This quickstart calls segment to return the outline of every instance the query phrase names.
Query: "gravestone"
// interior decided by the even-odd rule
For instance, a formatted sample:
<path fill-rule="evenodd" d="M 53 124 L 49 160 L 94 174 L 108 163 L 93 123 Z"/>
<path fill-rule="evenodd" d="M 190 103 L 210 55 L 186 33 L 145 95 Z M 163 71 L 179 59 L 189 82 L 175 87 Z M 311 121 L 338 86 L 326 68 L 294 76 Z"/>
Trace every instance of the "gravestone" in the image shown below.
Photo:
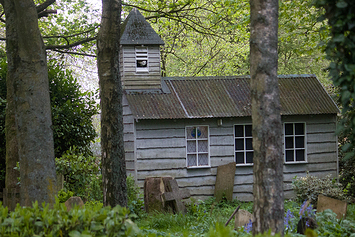
<path fill-rule="evenodd" d="M 181 202 L 182 199 L 190 197 L 190 192 L 187 190 L 179 190 L 179 188 L 176 180 L 174 179 L 170 180 L 169 181 L 167 187 L 166 192 L 162 195 L 164 202 L 172 201 L 174 206 L 174 212 L 177 213 L 186 213 L 186 209 L 185 205 Z"/>
<path fill-rule="evenodd" d="M 174 179 L 171 177 L 147 177 L 144 182 L 144 204 L 146 212 L 148 213 L 156 211 L 160 212 L 171 211 L 172 211 L 173 207 L 172 208 L 172 203 L 165 203 L 162 198 L 162 194 L 166 191 L 168 183 L 168 181 Z"/>
<path fill-rule="evenodd" d="M 240 227 L 244 226 L 250 222 L 250 219 L 253 223 L 254 218 L 252 214 L 249 212 L 245 210 L 240 210 L 236 213 L 235 218 L 235 229 L 236 229 Z"/>
<path fill-rule="evenodd" d="M 232 201 L 233 197 L 234 177 L 235 177 L 236 165 L 236 164 L 237 163 L 233 162 L 228 164 L 220 166 L 217 167 L 217 174 L 215 188 L 214 193 L 214 197 L 215 197 L 217 202 L 221 201 L 223 197 L 224 196 L 225 196 L 227 200 Z"/>
<path fill-rule="evenodd" d="M 65 203 L 65 207 L 66 206 L 68 212 L 73 208 L 75 207 L 73 206 L 78 206 L 83 207 L 84 205 L 84 204 L 81 198 L 77 196 L 72 196 L 74 197 L 70 197 Z"/>
<path fill-rule="evenodd" d="M 347 202 L 346 202 L 332 198 L 327 197 L 322 195 L 318 195 L 317 208 L 317 212 L 321 212 L 327 209 L 331 209 L 333 212 L 337 214 L 337 218 L 339 219 L 343 218 L 344 220 L 346 216 L 347 206 Z"/>

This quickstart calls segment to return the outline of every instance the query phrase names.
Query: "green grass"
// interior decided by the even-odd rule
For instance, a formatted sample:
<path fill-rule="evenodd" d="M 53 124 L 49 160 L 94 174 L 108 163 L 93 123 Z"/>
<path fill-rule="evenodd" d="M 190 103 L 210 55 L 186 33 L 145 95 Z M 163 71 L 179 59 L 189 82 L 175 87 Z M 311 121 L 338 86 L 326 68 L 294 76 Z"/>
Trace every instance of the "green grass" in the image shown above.
<path fill-rule="evenodd" d="M 243 209 L 252 213 L 253 203 L 239 202 L 238 201 L 228 202 L 214 203 L 214 199 L 209 199 L 203 202 L 196 204 L 193 203 L 187 207 L 188 213 L 184 215 L 180 214 L 158 213 L 140 215 L 142 216 L 135 221 L 140 228 L 144 231 L 146 235 L 150 234 L 155 234 L 158 236 L 169 236 L 173 237 L 178 236 L 214 236 L 209 233 L 211 228 L 215 229 L 219 222 L 220 226 L 224 226 L 230 216 L 240 204 L 242 210 Z M 292 201 L 285 201 L 285 211 L 289 210 L 295 214 L 296 218 L 295 223 L 297 221 L 300 204 Z M 348 205 L 347 220 L 355 224 L 355 204 Z M 237 232 L 229 230 L 235 236 L 249 236 L 242 232 Z M 234 217 L 229 224 L 230 228 L 234 228 Z M 291 233 L 287 236 L 297 236 L 297 233 Z"/>
<path fill-rule="evenodd" d="M 347 206 L 347 210 L 346 219 L 355 223 L 355 203 Z"/>

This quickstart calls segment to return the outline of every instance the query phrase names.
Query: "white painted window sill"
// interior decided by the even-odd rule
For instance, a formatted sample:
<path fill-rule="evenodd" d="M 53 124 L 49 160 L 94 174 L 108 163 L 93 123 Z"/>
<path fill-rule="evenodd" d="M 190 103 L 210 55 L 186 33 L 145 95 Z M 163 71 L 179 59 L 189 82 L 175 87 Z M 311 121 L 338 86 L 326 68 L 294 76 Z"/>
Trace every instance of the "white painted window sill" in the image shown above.
<path fill-rule="evenodd" d="M 288 165 L 301 164 L 306 164 L 309 162 L 305 161 L 297 161 L 293 162 L 284 162 L 284 165 Z"/>
<path fill-rule="evenodd" d="M 187 169 L 202 169 L 211 168 L 211 166 L 189 166 L 191 167 L 187 167 Z"/>
<path fill-rule="evenodd" d="M 253 163 L 250 163 L 246 164 L 236 164 L 236 167 L 252 167 L 253 165 Z"/>

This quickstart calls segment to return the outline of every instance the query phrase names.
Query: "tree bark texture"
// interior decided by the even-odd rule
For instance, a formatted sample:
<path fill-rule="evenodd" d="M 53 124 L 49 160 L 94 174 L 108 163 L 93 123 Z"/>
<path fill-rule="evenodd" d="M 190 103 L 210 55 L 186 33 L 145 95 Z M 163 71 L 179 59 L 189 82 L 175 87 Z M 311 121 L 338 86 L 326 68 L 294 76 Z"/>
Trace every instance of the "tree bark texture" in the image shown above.
<path fill-rule="evenodd" d="M 53 204 L 56 191 L 56 174 L 54 156 L 53 133 L 51 127 L 51 113 L 46 55 L 44 46 L 38 26 L 37 13 L 35 5 L 32 0 L 5 0 L 4 5 L 6 20 L 6 47 L 8 64 L 7 83 L 8 89 L 7 93 L 8 103 L 8 114 L 6 118 L 7 128 L 14 128 L 10 134 L 8 131 L 6 139 L 15 144 L 17 140 L 18 154 L 20 163 L 21 191 L 21 206 L 30 206 L 35 201 Z M 8 147 L 8 163 L 13 163 L 16 158 L 16 145 Z M 14 118 L 14 123 L 10 120 Z"/>
<path fill-rule="evenodd" d="M 254 194 L 254 213 L 253 234 L 262 233 L 271 229 L 272 233 L 281 233 L 283 236 L 284 224 L 284 211 L 283 204 L 284 200 L 283 191 L 283 170 L 282 147 L 282 128 L 280 112 L 280 104 L 277 72 L 278 52 L 277 54 L 278 32 L 278 0 L 250 0 L 251 16 L 250 50 L 251 70 L 251 88 L 252 110 L 253 142 L 254 156 L 253 160 L 254 164 L 254 186 L 253 190 Z"/>
<path fill-rule="evenodd" d="M 18 181 L 17 177 L 21 177 L 19 171 L 14 169 L 19 161 L 18 146 L 17 144 L 15 116 L 15 104 L 14 95 L 13 80 L 7 80 L 7 99 L 5 126 L 6 148 L 6 168 L 5 187 L 4 192 L 10 192 L 19 186 L 17 185 Z M 9 37 L 8 43 L 13 44 L 13 41 L 16 37 L 17 39 L 14 20 L 14 15 L 10 16 L 6 20 L 8 24 L 6 27 L 6 35 L 8 39 Z M 8 199 L 4 199 L 4 205 L 8 207 L 11 211 L 14 208 L 7 203 Z M 7 4 L 7 11 L 9 12 L 13 11 L 13 4 Z M 1 3 L 5 9 L 5 7 L 3 0 Z"/>
<path fill-rule="evenodd" d="M 121 81 L 119 67 L 120 33 L 121 1 L 113 0 L 102 0 L 102 20 L 97 42 L 98 54 L 98 66 L 101 106 L 101 138 L 102 160 L 103 188 L 104 196 L 103 205 L 117 206 L 115 205 L 127 206 L 126 168 L 125 159 L 123 133 L 122 91 Z"/>

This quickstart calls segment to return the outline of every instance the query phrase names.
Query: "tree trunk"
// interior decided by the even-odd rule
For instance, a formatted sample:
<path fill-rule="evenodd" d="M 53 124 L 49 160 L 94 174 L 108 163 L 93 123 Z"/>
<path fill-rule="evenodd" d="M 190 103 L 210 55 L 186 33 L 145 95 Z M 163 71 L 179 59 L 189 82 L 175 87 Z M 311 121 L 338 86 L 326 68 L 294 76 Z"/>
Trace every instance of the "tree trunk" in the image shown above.
<path fill-rule="evenodd" d="M 97 45 L 98 51 L 98 66 L 101 106 L 101 138 L 102 160 L 103 187 L 104 197 L 103 202 L 105 206 L 109 205 L 113 207 L 117 205 L 127 206 L 126 168 L 125 163 L 125 159 L 123 135 L 122 88 L 119 67 L 120 33 L 121 1 L 113 0 L 102 0 L 102 17 L 100 30 L 99 32 Z"/>
<path fill-rule="evenodd" d="M 4 205 L 8 207 L 10 210 L 14 210 L 14 206 L 9 203 L 15 203 L 8 200 L 13 197 L 10 196 L 16 188 L 19 188 L 17 179 L 20 175 L 19 171 L 14 169 L 19 161 L 18 146 L 16 134 L 15 113 L 15 108 L 14 91 L 13 82 L 10 78 L 6 80 L 7 92 L 7 101 L 5 122 L 6 152 L 6 170 L 5 185 L 4 196 L 6 196 L 6 200 L 4 197 Z M 17 46 L 14 42 L 17 37 L 16 33 L 15 18 L 15 14 L 6 14 L 6 23 L 7 21 L 6 30 L 7 44 L 13 45 L 14 51 L 12 52 L 17 52 Z M 13 12 L 14 8 L 13 3 L 9 3 L 6 9 L 7 12 Z M 9 56 L 8 61 L 13 60 Z"/>
<path fill-rule="evenodd" d="M 7 81 L 8 91 L 8 111 L 14 106 L 14 113 L 7 115 L 7 126 L 16 126 L 12 133 L 7 133 L 8 141 L 13 141 L 17 140 L 18 152 L 20 164 L 21 190 L 21 206 L 30 206 L 34 201 L 50 203 L 54 203 L 54 197 L 56 193 L 56 175 L 54 159 L 53 135 L 51 127 L 51 117 L 47 65 L 45 48 L 38 27 L 37 13 L 35 5 L 32 0 L 5 0 L 4 6 L 6 18 L 6 46 L 8 65 Z M 8 146 L 8 161 L 13 163 L 16 158 L 16 151 L 11 149 L 16 149 L 15 146 Z M 14 117 L 15 124 L 10 121 Z"/>
<path fill-rule="evenodd" d="M 277 52 L 278 34 L 278 0 L 250 0 L 251 16 L 250 50 L 251 70 L 251 88 L 252 110 L 253 141 L 254 155 L 253 161 L 254 163 L 254 213 L 253 234 L 262 233 L 271 229 L 272 233 L 280 233 L 283 235 L 284 226 L 283 222 L 284 214 L 283 201 L 284 203 L 283 190 L 283 170 L 282 147 L 282 128 L 280 112 L 280 104 L 277 73 L 277 66 L 278 56 Z"/>

